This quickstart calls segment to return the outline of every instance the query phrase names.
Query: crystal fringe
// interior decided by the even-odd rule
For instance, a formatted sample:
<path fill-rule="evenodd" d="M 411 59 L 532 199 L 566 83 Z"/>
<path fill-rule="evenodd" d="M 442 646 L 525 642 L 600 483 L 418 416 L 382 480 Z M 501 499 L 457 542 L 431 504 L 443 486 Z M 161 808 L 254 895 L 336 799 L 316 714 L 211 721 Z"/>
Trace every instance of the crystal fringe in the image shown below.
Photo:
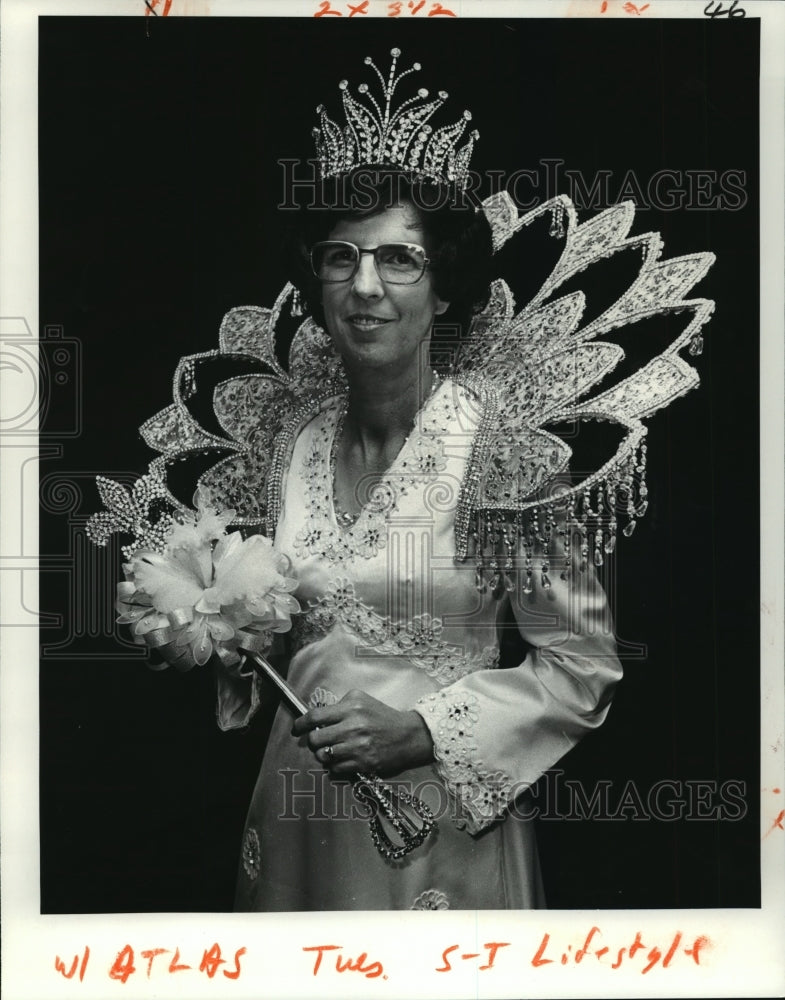
<path fill-rule="evenodd" d="M 476 316 L 448 375 L 477 401 L 480 415 L 461 484 L 455 518 L 455 559 L 474 558 L 477 589 L 490 588 L 499 596 L 519 585 L 526 594 L 536 586 L 550 587 L 554 573 L 566 579 L 576 566 L 600 565 L 615 548 L 619 534 L 629 537 L 648 506 L 644 420 L 698 384 L 697 372 L 678 354 L 683 349 L 695 354 L 714 303 L 684 297 L 714 262 L 710 252 L 661 261 L 662 240 L 656 232 L 627 237 L 634 218 L 634 204 L 621 203 L 579 224 L 573 203 L 562 195 L 521 216 L 506 191 L 484 202 L 496 250 L 542 214 L 551 213 L 555 236 L 562 229 L 563 249 L 555 268 L 531 301 L 518 312 L 506 282 L 494 281 L 487 306 Z M 173 462 L 217 452 L 224 456 L 198 479 L 217 507 L 237 509 L 234 526 L 273 533 L 280 511 L 283 478 L 299 428 L 330 400 L 348 390 L 343 366 L 326 333 L 307 316 L 292 338 L 286 369 L 275 352 L 278 319 L 295 289 L 287 284 L 270 310 L 248 305 L 229 311 L 221 326 L 218 349 L 183 357 L 173 379 L 173 402 L 141 426 L 142 437 L 160 456 L 152 461 L 146 481 L 130 492 L 98 483 L 107 509 L 90 519 L 91 538 L 103 545 L 113 530 L 135 534 L 138 544 L 156 545 L 173 517 L 189 509 L 168 490 L 167 467 Z M 650 316 L 682 312 L 693 314 L 671 345 L 633 374 L 592 397 L 591 390 L 612 371 L 624 354 L 618 345 L 596 342 L 599 335 Z M 586 300 L 580 292 L 554 297 L 565 281 L 598 261 L 629 249 L 642 250 L 641 272 L 617 301 L 587 325 L 579 325 Z M 613 456 L 592 474 L 563 486 L 572 451 L 566 441 L 545 427 L 564 422 L 601 421 L 618 427 L 625 433 Z M 185 403 L 196 387 L 196 363 L 220 357 L 251 359 L 264 365 L 267 373 L 235 377 L 215 387 L 214 409 L 225 436 L 209 433 L 197 424 Z"/>

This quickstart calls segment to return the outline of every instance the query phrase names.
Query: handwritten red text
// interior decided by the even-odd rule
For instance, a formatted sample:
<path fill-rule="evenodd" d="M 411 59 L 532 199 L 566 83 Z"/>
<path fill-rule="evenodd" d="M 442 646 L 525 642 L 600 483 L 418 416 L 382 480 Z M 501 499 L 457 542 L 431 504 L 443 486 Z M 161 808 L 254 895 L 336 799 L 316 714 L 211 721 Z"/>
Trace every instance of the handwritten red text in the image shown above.
<path fill-rule="evenodd" d="M 449 946 L 442 951 L 442 966 L 436 968 L 436 972 L 452 972 L 451 955 L 454 962 L 457 958 L 462 961 L 485 958 L 484 963 L 478 966 L 479 971 L 485 971 L 493 967 L 498 949 L 509 946 L 511 942 L 489 942 L 484 944 L 483 948 L 487 949 L 487 954 L 466 952 L 456 956 L 452 953 L 459 951 L 460 946 L 456 944 Z"/>
<path fill-rule="evenodd" d="M 313 971 L 314 977 L 318 974 L 322 965 L 322 959 L 325 952 L 339 952 L 335 957 L 335 971 L 339 973 L 350 972 L 357 972 L 370 979 L 380 977 L 387 978 L 384 974 L 382 963 L 378 961 L 369 961 L 367 953 L 363 951 L 356 959 L 346 958 L 340 953 L 341 945 L 326 944 L 315 946 L 303 947 L 303 952 L 315 952 Z"/>
<path fill-rule="evenodd" d="M 55 957 L 55 967 L 56 971 L 62 974 L 65 978 L 70 979 L 74 977 L 78 966 L 79 972 L 79 980 L 83 981 L 90 955 L 90 947 L 85 946 L 81 961 L 79 961 L 79 954 L 75 955 L 69 969 L 66 969 L 66 965 L 61 959 L 59 955 Z"/>
<path fill-rule="evenodd" d="M 107 972 L 109 978 L 124 984 L 133 976 L 151 978 L 154 974 L 167 975 L 190 971 L 203 974 L 212 980 L 220 970 L 223 978 L 236 981 L 241 976 L 241 959 L 247 950 L 244 946 L 235 950 L 231 957 L 224 957 L 220 944 L 214 943 L 211 947 L 204 949 L 199 961 L 188 962 L 183 960 L 180 949 L 160 948 L 140 949 L 136 952 L 130 944 L 124 945 L 117 953 Z M 78 975 L 80 981 L 84 980 L 90 957 L 90 948 L 86 946 L 81 956 L 77 954 L 70 960 L 55 956 L 55 970 L 68 980 Z"/>
<path fill-rule="evenodd" d="M 575 951 L 570 943 L 560 952 L 550 944 L 550 934 L 545 932 L 530 964 L 536 968 L 557 963 L 561 965 L 579 964 L 588 956 L 592 955 L 600 962 L 615 970 L 635 960 L 640 967 L 640 973 L 646 974 L 659 964 L 664 968 L 668 968 L 678 953 L 682 953 L 692 959 L 696 965 L 700 965 L 700 953 L 711 943 L 706 936 L 699 936 L 682 948 L 683 936 L 682 931 L 677 931 L 667 945 L 644 941 L 640 930 L 636 933 L 633 941 L 617 949 L 602 944 L 602 934 L 599 927 L 593 926 L 580 946 Z"/>
<path fill-rule="evenodd" d="M 155 16 L 167 16 L 171 9 L 173 0 L 144 0 L 145 6 L 145 16 L 149 16 L 151 13 Z M 162 5 L 160 12 L 157 8 Z"/>
<path fill-rule="evenodd" d="M 436 0 L 394 0 L 384 4 L 387 17 L 417 16 L 421 14 L 429 18 L 441 16 L 456 17 L 456 13 Z M 370 0 L 361 0 L 357 3 L 339 3 L 328 0 L 319 0 L 313 16 L 317 18 L 329 16 L 344 17 L 365 16 L 371 14 L 370 6 Z M 379 2 L 378 7 L 383 6 Z"/>

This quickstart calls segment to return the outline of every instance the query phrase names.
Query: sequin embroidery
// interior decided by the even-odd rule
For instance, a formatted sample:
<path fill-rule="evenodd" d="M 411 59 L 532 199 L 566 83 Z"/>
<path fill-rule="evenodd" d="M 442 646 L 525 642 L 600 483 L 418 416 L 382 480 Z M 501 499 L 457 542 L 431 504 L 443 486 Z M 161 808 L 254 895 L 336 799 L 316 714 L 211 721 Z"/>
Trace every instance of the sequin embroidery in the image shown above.
<path fill-rule="evenodd" d="M 254 880 L 257 878 L 260 872 L 260 862 L 261 858 L 260 841 L 257 831 L 250 826 L 246 831 L 242 852 L 242 860 L 244 869 L 249 879 Z"/>
<path fill-rule="evenodd" d="M 295 550 L 301 559 L 318 556 L 338 565 L 350 563 L 356 558 L 371 559 L 387 546 L 389 523 L 402 497 L 433 482 L 447 466 L 443 437 L 448 430 L 454 415 L 450 396 L 437 390 L 426 402 L 417 417 L 414 431 L 410 434 L 393 464 L 372 491 L 370 497 L 353 524 L 342 527 L 338 524 L 332 504 L 333 487 L 332 448 L 345 406 L 343 399 L 336 399 L 316 418 L 311 442 L 303 458 L 300 471 L 304 483 L 308 522 L 295 538 Z"/>
<path fill-rule="evenodd" d="M 475 834 L 504 815 L 510 800 L 513 783 L 505 773 L 499 770 L 489 771 L 482 767 L 474 730 L 480 716 L 480 702 L 474 694 L 454 691 L 447 689 L 420 699 L 416 705 L 428 725 L 433 739 L 436 767 L 445 785 L 459 807 L 459 814 L 453 818 L 456 826 Z"/>
<path fill-rule="evenodd" d="M 338 625 L 343 626 L 360 638 L 365 646 L 379 653 L 407 658 L 439 683 L 445 685 L 478 670 L 494 669 L 498 666 L 499 650 L 496 644 L 486 646 L 479 653 L 466 653 L 463 646 L 452 644 L 442 638 L 443 624 L 440 618 L 426 614 L 418 615 L 407 621 L 394 621 L 375 612 L 356 597 L 353 582 L 342 576 L 331 581 L 322 597 L 310 603 L 310 608 L 293 622 L 294 647 L 299 648 L 322 638 Z"/>
<path fill-rule="evenodd" d="M 409 910 L 445 910 L 450 908 L 448 897 L 442 891 L 431 888 L 423 891 L 416 897 Z"/>

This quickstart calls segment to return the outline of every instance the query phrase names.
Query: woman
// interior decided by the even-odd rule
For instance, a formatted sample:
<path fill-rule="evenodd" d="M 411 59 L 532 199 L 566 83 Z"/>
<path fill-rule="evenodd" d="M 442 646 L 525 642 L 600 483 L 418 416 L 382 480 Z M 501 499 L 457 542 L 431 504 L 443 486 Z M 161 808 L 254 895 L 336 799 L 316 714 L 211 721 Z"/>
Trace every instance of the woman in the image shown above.
<path fill-rule="evenodd" d="M 275 348 L 289 285 L 271 309 L 232 309 L 222 324 L 219 350 L 184 357 L 175 375 L 175 402 L 140 428 L 146 441 L 162 454 L 132 497 L 106 481 L 102 493 L 118 510 L 94 517 L 95 540 L 131 524 L 147 533 L 146 546 L 162 545 L 173 515 L 151 526 L 147 506 L 163 501 L 184 512 L 164 483 L 167 464 L 216 447 L 231 451 L 198 481 L 236 525 L 265 529 L 288 560 L 301 607 L 284 660 L 290 685 L 309 708 L 300 719 L 279 707 L 248 814 L 235 904 L 241 910 L 523 908 L 543 905 L 535 844 L 524 793 L 587 732 L 603 723 L 620 671 L 606 599 L 593 570 L 646 511 L 644 419 L 698 383 L 695 372 L 678 353 L 685 345 L 697 354 L 712 302 L 684 297 L 713 263 L 711 253 L 659 262 L 660 238 L 654 232 L 628 238 L 635 206 L 624 202 L 579 225 L 572 203 L 561 195 L 521 216 L 507 194 L 487 198 L 479 212 L 465 198 L 472 141 L 458 148 L 470 115 L 434 130 L 429 123 L 447 99 L 422 89 L 393 108 L 395 88 L 418 64 L 396 76 L 396 48 L 391 72 L 381 80 L 382 100 L 357 101 L 341 81 L 345 128 L 322 115 L 316 134 L 322 190 L 305 218 L 300 246 L 311 312 L 294 334 L 285 371 Z M 368 832 L 368 817 L 351 798 L 351 774 L 382 774 L 394 785 L 405 808 L 412 796 L 438 819 L 436 830 L 402 859 Z M 489 282 L 491 252 L 547 212 L 552 214 L 551 236 L 565 241 L 558 262 L 535 296 L 518 313 L 506 282 Z M 692 319 L 663 353 L 613 387 L 590 394 L 624 356 L 620 346 L 596 338 L 637 318 L 691 311 Z M 615 304 L 586 322 L 582 292 L 555 295 L 576 273 L 633 246 L 643 251 L 639 274 Z M 255 358 L 267 372 L 229 379 L 215 387 L 214 408 L 224 439 L 199 427 L 184 402 L 194 390 L 195 364 L 215 356 Z M 573 485 L 566 474 L 572 450 L 550 428 L 583 420 L 608 423 L 623 436 L 608 459 Z M 237 650 L 217 663 L 219 726 L 244 727 L 264 696 L 261 678 L 237 670 Z M 182 668 L 189 668 L 175 633 L 191 620 L 176 609 L 160 628 L 141 637 Z M 510 624 L 528 649 L 507 663 Z"/>
<path fill-rule="evenodd" d="M 277 714 L 248 815 L 236 907 L 260 910 L 459 908 L 522 908 L 543 905 L 532 825 L 515 799 L 587 731 L 601 724 L 620 673 L 605 597 L 591 569 L 525 591 L 524 559 L 511 590 L 477 583 L 473 562 L 456 562 L 455 519 L 474 444 L 484 417 L 481 393 L 431 367 L 429 349 L 434 321 L 446 314 L 454 294 L 462 307 L 482 296 L 491 251 L 489 227 L 483 216 L 459 207 L 425 212 L 418 185 L 402 172 L 377 175 L 371 208 L 315 214 L 324 239 L 307 239 L 314 280 L 309 295 L 342 362 L 348 390 L 301 417 L 278 446 L 285 467 L 275 545 L 289 557 L 304 614 L 297 624 L 287 681 L 312 708 L 295 722 L 285 705 Z M 438 832 L 400 862 L 384 858 L 373 846 L 366 819 L 355 810 L 345 780 L 357 771 L 390 775 L 429 806 L 438 818 Z M 514 669 L 499 669 L 499 629 L 510 608 L 531 651 Z M 246 722 L 253 694 L 222 675 L 219 720 L 227 728 Z"/>

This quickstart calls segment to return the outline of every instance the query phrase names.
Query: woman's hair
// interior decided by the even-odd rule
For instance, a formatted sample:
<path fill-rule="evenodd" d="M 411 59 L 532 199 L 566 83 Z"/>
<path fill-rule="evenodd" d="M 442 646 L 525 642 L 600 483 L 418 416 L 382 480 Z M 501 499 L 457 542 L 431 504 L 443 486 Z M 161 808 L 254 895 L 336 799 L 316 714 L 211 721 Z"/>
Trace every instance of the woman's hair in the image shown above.
<path fill-rule="evenodd" d="M 323 180 L 313 190 L 310 202 L 298 208 L 298 217 L 289 235 L 290 280 L 303 293 L 311 313 L 319 324 L 324 326 L 320 283 L 310 269 L 309 252 L 314 243 L 327 239 L 338 223 L 346 220 L 374 217 L 390 207 L 411 205 L 424 229 L 424 242 L 428 244 L 429 268 L 437 295 L 451 305 L 438 319 L 439 328 L 459 340 L 467 332 L 472 314 L 486 305 L 491 280 L 492 237 L 487 218 L 470 197 L 455 186 L 425 181 L 401 170 L 387 168 L 361 167 L 341 177 Z"/>

